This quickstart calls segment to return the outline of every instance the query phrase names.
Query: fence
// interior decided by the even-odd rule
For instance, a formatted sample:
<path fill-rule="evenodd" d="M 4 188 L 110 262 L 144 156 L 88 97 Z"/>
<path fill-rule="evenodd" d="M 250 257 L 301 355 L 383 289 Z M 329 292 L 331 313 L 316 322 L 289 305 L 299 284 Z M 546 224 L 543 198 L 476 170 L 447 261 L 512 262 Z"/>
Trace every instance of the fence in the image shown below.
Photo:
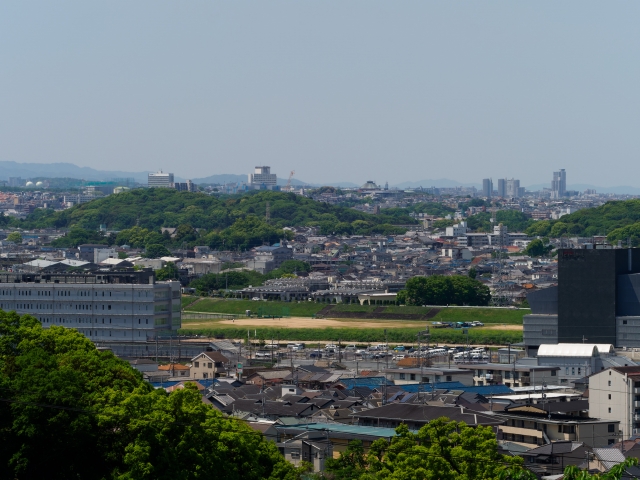
<path fill-rule="evenodd" d="M 243 318 L 247 318 L 247 315 L 234 314 L 212 313 L 191 313 L 183 312 L 181 318 L 184 320 L 193 320 L 200 319 L 198 320 L 217 319 L 231 319 L 231 320 Z"/>
<path fill-rule="evenodd" d="M 290 308 L 276 305 L 270 305 L 268 303 L 258 306 L 257 316 L 265 318 L 285 318 L 290 317 Z"/>

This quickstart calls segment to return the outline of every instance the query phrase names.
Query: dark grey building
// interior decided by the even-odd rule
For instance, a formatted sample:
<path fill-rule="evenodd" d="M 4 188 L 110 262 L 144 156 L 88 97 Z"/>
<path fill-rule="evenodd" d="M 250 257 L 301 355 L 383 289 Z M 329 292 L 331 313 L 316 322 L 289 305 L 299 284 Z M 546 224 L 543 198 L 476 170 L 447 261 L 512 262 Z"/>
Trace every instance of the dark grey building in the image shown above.
<path fill-rule="evenodd" d="M 533 312 L 524 319 L 524 342 L 530 355 L 541 344 L 564 343 L 576 343 L 613 344 L 618 347 L 640 347 L 640 249 L 593 248 L 589 249 L 561 249 L 558 254 L 558 286 L 535 292 L 527 296 Z"/>

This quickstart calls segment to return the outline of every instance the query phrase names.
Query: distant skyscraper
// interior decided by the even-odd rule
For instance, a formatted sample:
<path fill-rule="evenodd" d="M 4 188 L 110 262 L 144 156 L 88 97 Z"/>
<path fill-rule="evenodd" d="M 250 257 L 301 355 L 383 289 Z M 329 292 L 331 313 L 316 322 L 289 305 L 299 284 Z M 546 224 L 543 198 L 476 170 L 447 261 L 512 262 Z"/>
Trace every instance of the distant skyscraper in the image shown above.
<path fill-rule="evenodd" d="M 492 179 L 483 179 L 483 197 L 491 198 L 492 197 L 493 187 Z"/>
<path fill-rule="evenodd" d="M 169 188 L 173 188 L 174 178 L 174 174 L 160 171 L 156 173 L 148 173 L 148 187 L 151 188 L 158 187 Z"/>
<path fill-rule="evenodd" d="M 558 199 L 564 197 L 566 192 L 566 174 L 565 169 L 561 169 L 557 172 L 553 172 L 553 179 L 551 185 L 551 198 Z"/>
<path fill-rule="evenodd" d="M 518 198 L 519 196 L 520 181 L 512 178 L 513 179 L 507 180 L 506 181 L 506 197 L 509 198 Z"/>
<path fill-rule="evenodd" d="M 497 192 L 498 197 L 505 198 L 506 196 L 506 179 L 498 179 L 498 183 Z"/>
<path fill-rule="evenodd" d="M 252 185 L 277 186 L 277 175 L 270 173 L 270 166 L 256 166 L 253 173 L 248 175 L 248 183 Z"/>

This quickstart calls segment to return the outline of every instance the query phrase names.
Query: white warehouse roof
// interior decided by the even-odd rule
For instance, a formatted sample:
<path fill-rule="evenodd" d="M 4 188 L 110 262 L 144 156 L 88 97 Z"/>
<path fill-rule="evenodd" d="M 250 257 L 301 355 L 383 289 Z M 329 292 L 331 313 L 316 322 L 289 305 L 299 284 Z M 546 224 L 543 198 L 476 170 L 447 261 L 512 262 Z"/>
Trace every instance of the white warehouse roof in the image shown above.
<path fill-rule="evenodd" d="M 607 354 L 615 352 L 612 344 L 594 344 L 572 343 L 560 343 L 558 344 L 546 344 L 540 345 L 537 356 L 540 357 L 588 357 L 597 356 L 601 353 Z"/>

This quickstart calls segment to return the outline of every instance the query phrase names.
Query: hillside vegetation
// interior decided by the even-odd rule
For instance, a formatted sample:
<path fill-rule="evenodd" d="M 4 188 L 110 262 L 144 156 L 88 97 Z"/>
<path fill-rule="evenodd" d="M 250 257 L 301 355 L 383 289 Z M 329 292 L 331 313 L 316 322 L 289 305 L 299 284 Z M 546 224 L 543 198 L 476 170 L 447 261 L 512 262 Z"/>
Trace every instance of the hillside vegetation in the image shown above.
<path fill-rule="evenodd" d="M 585 236 L 606 235 L 610 242 L 621 240 L 626 241 L 629 236 L 633 245 L 637 247 L 640 243 L 640 199 L 621 201 L 611 201 L 599 207 L 583 209 L 569 215 L 564 216 L 557 220 L 549 220 L 534 222 L 525 232 L 532 236 L 547 236 L 551 237 L 574 236 Z"/>
<path fill-rule="evenodd" d="M 38 209 L 16 225 L 22 228 L 69 228 L 70 232 L 65 238 L 57 241 L 56 246 L 64 247 L 89 242 L 146 247 L 150 245 L 179 246 L 208 245 L 214 248 L 226 247 L 244 249 L 267 243 L 274 243 L 287 235 L 281 228 L 288 226 L 317 226 L 321 234 L 403 234 L 406 228 L 395 227 L 394 224 L 415 224 L 415 220 L 403 212 L 373 215 L 312 200 L 295 194 L 265 191 L 219 198 L 201 193 L 181 192 L 171 189 L 156 188 L 152 189 L 137 189 L 113 195 L 58 212 L 48 209 Z M 96 231 L 100 225 L 106 225 L 108 229 L 121 231 L 117 237 L 104 238 Z M 161 227 L 178 228 L 174 235 L 161 234 Z M 270 210 L 270 222 L 266 222 L 267 202 Z"/>

